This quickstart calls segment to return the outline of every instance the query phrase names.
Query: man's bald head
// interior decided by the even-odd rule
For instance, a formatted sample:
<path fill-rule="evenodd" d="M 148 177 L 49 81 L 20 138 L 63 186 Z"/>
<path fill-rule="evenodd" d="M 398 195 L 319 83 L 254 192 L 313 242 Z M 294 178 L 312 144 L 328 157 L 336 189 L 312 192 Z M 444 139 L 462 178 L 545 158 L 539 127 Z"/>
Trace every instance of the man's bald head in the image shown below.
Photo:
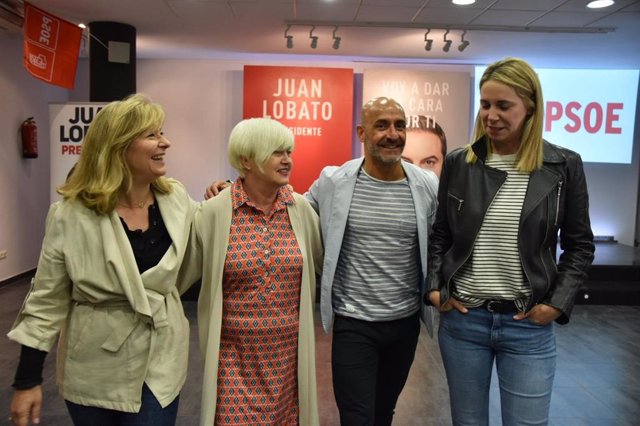
<path fill-rule="evenodd" d="M 369 120 L 372 115 L 379 115 L 380 112 L 390 110 L 395 110 L 400 111 L 404 116 L 405 114 L 403 107 L 395 100 L 391 98 L 383 97 L 380 97 L 369 100 L 363 107 L 362 110 L 362 122 L 363 124 Z"/>

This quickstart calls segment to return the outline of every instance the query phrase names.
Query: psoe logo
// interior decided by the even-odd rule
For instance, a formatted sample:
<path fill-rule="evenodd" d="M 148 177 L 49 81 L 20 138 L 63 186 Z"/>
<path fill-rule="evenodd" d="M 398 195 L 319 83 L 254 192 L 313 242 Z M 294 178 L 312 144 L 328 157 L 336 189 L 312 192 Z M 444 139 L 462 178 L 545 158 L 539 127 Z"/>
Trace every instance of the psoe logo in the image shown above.
<path fill-rule="evenodd" d="M 37 54 L 29 54 L 29 62 L 34 66 L 41 69 L 46 69 L 47 65 L 47 61 L 45 55 L 41 54 L 35 55 Z"/>

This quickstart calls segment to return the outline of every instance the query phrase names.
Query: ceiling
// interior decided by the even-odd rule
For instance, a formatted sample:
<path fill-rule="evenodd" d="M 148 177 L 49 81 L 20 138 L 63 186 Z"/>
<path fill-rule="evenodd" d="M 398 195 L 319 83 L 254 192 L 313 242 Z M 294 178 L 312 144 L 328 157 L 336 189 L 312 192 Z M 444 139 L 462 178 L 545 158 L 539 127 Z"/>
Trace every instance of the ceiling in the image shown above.
<path fill-rule="evenodd" d="M 520 56 L 540 67 L 556 66 L 566 68 L 640 68 L 640 0 L 618 0 L 610 8 L 591 10 L 584 7 L 588 0 L 478 0 L 471 6 L 455 6 L 448 0 L 84 0 L 30 0 L 33 5 L 73 22 L 112 21 L 130 24 L 137 29 L 137 57 L 142 58 L 204 58 L 244 60 L 261 58 L 268 53 L 270 59 L 301 59 L 317 61 L 359 61 L 464 64 L 488 63 L 505 56 Z M 448 36 L 453 42 L 449 52 L 442 52 L 444 31 L 450 29 Z M 332 35 L 336 25 L 341 42 L 339 50 L 332 49 Z M 458 48 L 464 28 L 470 45 L 461 53 Z M 434 39 L 432 51 L 425 51 L 425 31 L 431 29 L 428 37 Z M 310 29 L 315 24 L 313 35 L 318 37 L 317 49 L 310 48 Z M 290 24 L 288 34 L 293 36 L 293 49 L 286 48 L 285 31 Z M 0 0 L 0 4 L 21 7 L 21 0 Z"/>

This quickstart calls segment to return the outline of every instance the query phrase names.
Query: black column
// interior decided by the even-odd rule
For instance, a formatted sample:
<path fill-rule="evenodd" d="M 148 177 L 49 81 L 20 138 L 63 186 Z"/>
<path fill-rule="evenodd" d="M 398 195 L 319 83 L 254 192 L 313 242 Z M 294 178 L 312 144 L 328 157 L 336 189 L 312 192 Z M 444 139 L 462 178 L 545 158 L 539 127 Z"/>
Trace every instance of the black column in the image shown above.
<path fill-rule="evenodd" d="M 136 29 L 130 25 L 114 22 L 98 22 L 89 23 L 90 39 L 90 101 L 97 102 L 108 102 L 121 99 L 136 92 Z"/>

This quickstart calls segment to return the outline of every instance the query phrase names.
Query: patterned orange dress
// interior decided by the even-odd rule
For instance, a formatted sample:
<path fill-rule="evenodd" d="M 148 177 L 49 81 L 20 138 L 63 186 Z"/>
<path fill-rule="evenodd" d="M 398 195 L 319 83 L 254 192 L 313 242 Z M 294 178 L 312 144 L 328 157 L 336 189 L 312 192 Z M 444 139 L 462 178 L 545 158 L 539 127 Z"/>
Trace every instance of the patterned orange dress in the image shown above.
<path fill-rule="evenodd" d="M 270 213 L 266 215 L 250 202 L 242 186 L 242 182 L 239 178 L 231 188 L 233 211 L 223 279 L 223 311 L 219 361 L 215 424 L 220 425 L 298 425 L 299 419 L 297 369 L 300 292 L 303 261 L 301 252 L 288 217 L 287 204 L 295 202 L 287 186 L 280 189 Z"/>

